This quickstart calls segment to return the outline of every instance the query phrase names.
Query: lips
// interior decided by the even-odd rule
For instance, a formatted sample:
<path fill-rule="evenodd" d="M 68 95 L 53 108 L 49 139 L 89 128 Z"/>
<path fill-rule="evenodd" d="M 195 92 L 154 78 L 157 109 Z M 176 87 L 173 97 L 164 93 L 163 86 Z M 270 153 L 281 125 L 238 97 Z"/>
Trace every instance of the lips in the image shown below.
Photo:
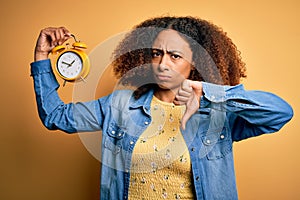
<path fill-rule="evenodd" d="M 167 81 L 171 79 L 171 76 L 167 75 L 159 74 L 154 75 L 156 76 L 157 80 L 162 81 Z"/>

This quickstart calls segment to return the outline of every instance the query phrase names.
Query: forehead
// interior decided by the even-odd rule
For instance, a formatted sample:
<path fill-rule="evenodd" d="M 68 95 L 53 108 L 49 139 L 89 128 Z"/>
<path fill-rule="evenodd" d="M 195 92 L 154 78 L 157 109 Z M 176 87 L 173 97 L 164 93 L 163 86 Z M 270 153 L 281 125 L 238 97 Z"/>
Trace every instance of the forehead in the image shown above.
<path fill-rule="evenodd" d="M 153 48 L 161 49 L 166 50 L 176 50 L 187 51 L 191 51 L 190 47 L 187 41 L 181 36 L 179 34 L 177 31 L 171 29 L 167 29 L 160 32 L 154 41 L 153 46 Z"/>

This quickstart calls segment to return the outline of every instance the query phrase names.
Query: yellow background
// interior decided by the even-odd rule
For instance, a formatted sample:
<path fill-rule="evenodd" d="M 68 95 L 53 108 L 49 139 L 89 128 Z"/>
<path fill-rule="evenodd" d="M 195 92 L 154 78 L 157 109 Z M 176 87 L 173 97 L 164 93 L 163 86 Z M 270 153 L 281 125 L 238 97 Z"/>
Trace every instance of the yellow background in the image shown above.
<path fill-rule="evenodd" d="M 36 39 L 41 29 L 48 26 L 65 26 L 88 44 L 90 50 L 111 36 L 130 29 L 134 25 L 150 17 L 166 14 L 198 16 L 211 21 L 223 28 L 233 40 L 241 52 L 248 69 L 248 79 L 244 82 L 247 89 L 259 89 L 273 92 L 284 98 L 293 106 L 295 113 L 294 119 L 277 134 L 263 136 L 236 143 L 234 149 L 238 190 L 241 200 L 266 199 L 278 200 L 285 199 L 293 200 L 300 199 L 300 169 L 299 100 L 299 82 L 300 11 L 300 2 L 296 0 L 269 0 L 263 1 L 255 0 L 249 1 L 231 0 L 223 1 L 209 0 L 205 1 L 199 0 L 152 0 L 148 1 L 136 0 L 119 1 L 115 0 L 104 1 L 98 0 L 89 1 L 59 0 L 45 1 L 35 0 L 11 0 L 6 2 L 2 1 L 0 7 L 1 43 L 1 77 L 0 160 L 0 199 L 7 200 L 27 199 L 34 200 L 40 199 L 47 200 L 85 200 L 98 199 L 99 191 L 100 164 L 86 149 L 82 144 L 78 135 L 69 135 L 56 131 L 49 131 L 45 129 L 38 118 L 32 82 L 29 70 L 29 65 L 33 57 L 33 51 Z M 60 90 L 60 94 L 65 101 L 70 101 L 72 94 L 72 86 L 68 85 Z"/>

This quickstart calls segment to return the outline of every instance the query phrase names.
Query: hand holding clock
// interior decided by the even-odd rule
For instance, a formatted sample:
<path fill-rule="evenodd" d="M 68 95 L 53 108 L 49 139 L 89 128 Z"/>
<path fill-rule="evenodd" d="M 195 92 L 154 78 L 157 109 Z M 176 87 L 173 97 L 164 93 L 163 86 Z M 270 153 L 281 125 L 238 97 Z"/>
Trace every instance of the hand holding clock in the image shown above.
<path fill-rule="evenodd" d="M 77 41 L 74 35 L 69 32 L 65 27 L 53 28 L 54 27 L 49 27 L 42 30 L 41 31 L 36 44 L 34 56 L 34 60 L 36 61 L 48 59 L 48 56 L 50 52 L 57 57 L 55 64 L 55 70 L 60 77 L 66 81 L 70 81 L 71 82 L 79 80 L 83 80 L 88 74 L 90 69 L 90 65 L 89 60 L 87 54 L 82 50 L 87 48 L 86 44 L 81 42 Z M 72 49 L 67 45 L 62 44 L 71 37 L 73 37 L 75 41 L 72 45 Z"/>
<path fill-rule="evenodd" d="M 58 45 L 61 45 L 67 40 L 71 37 L 71 33 L 64 27 L 55 28 L 51 27 L 49 27 L 42 30 L 41 31 L 38 38 L 35 49 L 34 60 L 36 61 L 40 60 L 47 59 L 49 54 L 54 47 Z"/>

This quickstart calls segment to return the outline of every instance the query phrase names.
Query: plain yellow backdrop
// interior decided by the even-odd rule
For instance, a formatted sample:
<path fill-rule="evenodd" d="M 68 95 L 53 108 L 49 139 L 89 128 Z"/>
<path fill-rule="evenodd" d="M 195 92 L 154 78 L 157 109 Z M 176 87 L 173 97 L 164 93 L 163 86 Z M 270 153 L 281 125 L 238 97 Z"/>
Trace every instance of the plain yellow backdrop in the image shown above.
<path fill-rule="evenodd" d="M 174 15 L 188 15 L 197 16 L 208 20 L 222 27 L 232 39 L 242 53 L 243 60 L 247 63 L 248 77 L 244 82 L 247 89 L 256 89 L 270 91 L 277 94 L 286 100 L 293 106 L 295 113 L 294 119 L 275 134 L 262 136 L 234 144 L 235 163 L 238 189 L 241 200 L 265 199 L 279 200 L 284 199 L 295 200 L 300 198 L 300 169 L 299 100 L 299 82 L 300 11 L 300 2 L 296 0 L 281 0 L 251 1 L 229 0 L 225 1 L 209 0 L 205 1 L 201 0 L 153 0 L 149 1 L 135 0 L 120 1 L 114 0 L 107 1 L 95 0 L 88 1 L 60 0 L 45 1 L 35 0 L 13 0 L 0 3 L 1 35 L 0 39 L 1 49 L 1 114 L 0 123 L 1 127 L 0 140 L 0 199 L 7 200 L 27 199 L 34 200 L 87 200 L 98 199 L 99 194 L 100 164 L 86 149 L 77 134 L 70 135 L 57 131 L 49 131 L 44 128 L 38 117 L 29 66 L 32 61 L 35 42 L 40 30 L 48 26 L 64 26 L 89 45 L 89 51 L 111 36 L 130 29 L 134 25 L 150 17 L 169 14 Z M 68 85 L 59 91 L 64 101 L 70 101 L 72 96 L 72 84 Z M 109 92 L 110 82 L 104 82 L 103 87 L 105 92 Z"/>

